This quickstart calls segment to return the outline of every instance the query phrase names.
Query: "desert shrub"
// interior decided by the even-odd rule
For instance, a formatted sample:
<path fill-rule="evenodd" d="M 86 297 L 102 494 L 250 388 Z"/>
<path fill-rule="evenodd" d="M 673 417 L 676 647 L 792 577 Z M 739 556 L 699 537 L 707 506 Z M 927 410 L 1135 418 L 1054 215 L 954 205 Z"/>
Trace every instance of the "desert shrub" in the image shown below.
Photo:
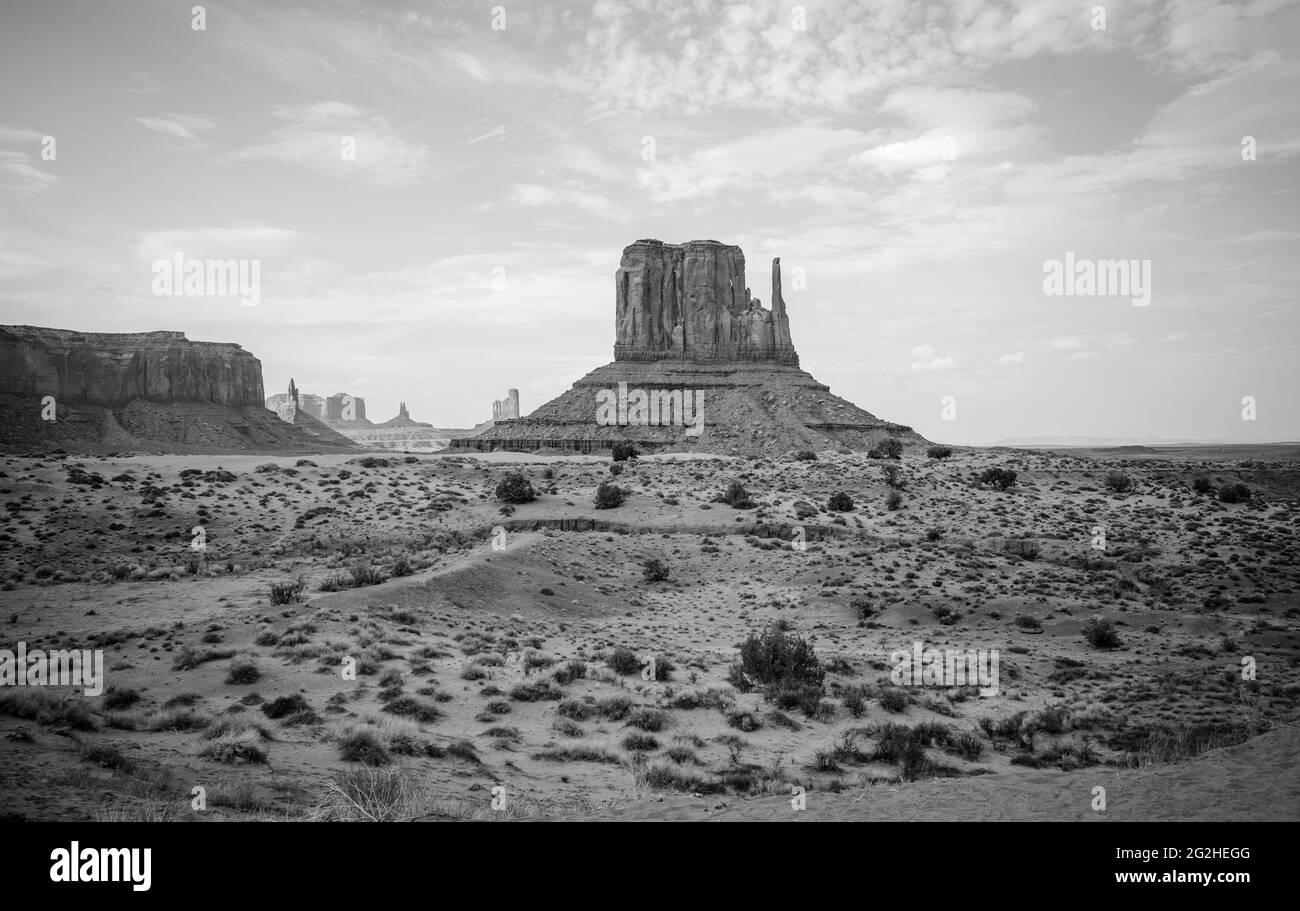
<path fill-rule="evenodd" d="M 832 511 L 839 512 L 848 512 L 854 510 L 854 503 L 850 495 L 842 491 L 838 491 L 832 494 L 827 503 L 827 508 Z"/>
<path fill-rule="evenodd" d="M 42 725 L 65 724 L 77 731 L 92 731 L 98 727 L 94 717 L 80 700 L 74 699 L 65 700 L 42 689 L 20 688 L 8 692 L 0 691 L 0 714 L 36 721 Z"/>
<path fill-rule="evenodd" d="M 1041 629 L 1041 621 L 1034 616 L 1021 614 L 1016 616 L 1014 622 L 1017 627 L 1027 630 L 1037 630 Z"/>
<path fill-rule="evenodd" d="M 564 698 L 564 692 L 550 680 L 539 680 L 530 684 L 520 684 L 512 688 L 509 694 L 510 698 L 516 701 L 526 702 L 558 701 Z"/>
<path fill-rule="evenodd" d="M 1251 491 L 1245 484 L 1239 483 L 1225 485 L 1218 490 L 1218 498 L 1221 502 L 1228 503 L 1238 503 L 1248 501 L 1251 497 Z"/>
<path fill-rule="evenodd" d="M 903 498 L 901 494 L 898 490 L 890 490 L 885 500 L 886 509 L 894 511 L 900 508 L 903 502 Z"/>
<path fill-rule="evenodd" d="M 808 683 L 821 687 L 825 673 L 811 645 L 800 637 L 785 632 L 774 624 L 759 635 L 752 634 L 741 644 L 738 664 L 732 668 L 733 686 L 738 679 L 745 685 L 740 689 L 750 689 L 756 684 Z"/>
<path fill-rule="evenodd" d="M 818 713 L 823 689 L 821 683 L 803 682 L 788 679 L 769 684 L 765 690 L 766 697 L 777 707 L 785 710 L 798 709 L 810 717 Z"/>
<path fill-rule="evenodd" d="M 382 707 L 383 712 L 423 723 L 431 723 L 441 718 L 443 714 L 435 707 L 412 696 L 399 696 L 386 702 Z"/>
<path fill-rule="evenodd" d="M 854 718 L 859 718 L 864 714 L 866 707 L 866 691 L 864 687 L 858 686 L 850 686 L 845 688 L 841 696 L 843 704 Z"/>
<path fill-rule="evenodd" d="M 296 580 L 291 582 L 271 583 L 270 588 L 270 604 L 275 605 L 286 605 L 298 602 L 306 584 L 304 579 L 300 577 Z"/>
<path fill-rule="evenodd" d="M 367 564 L 359 563 L 348 569 L 351 577 L 353 586 L 360 587 L 381 584 L 386 578 L 381 571 Z"/>
<path fill-rule="evenodd" d="M 881 687 L 878 698 L 882 708 L 893 714 L 905 712 L 909 702 L 908 696 L 902 689 L 894 687 Z"/>
<path fill-rule="evenodd" d="M 953 736 L 944 746 L 945 750 L 968 761 L 977 761 L 983 753 L 984 744 L 977 736 L 970 732 L 960 732 Z"/>
<path fill-rule="evenodd" d="M 495 496 L 502 501 L 515 504 L 530 502 L 536 499 L 536 493 L 528 477 L 520 473 L 511 473 L 500 481 L 495 490 Z"/>
<path fill-rule="evenodd" d="M 815 461 L 819 459 L 816 453 L 810 450 L 800 450 L 794 454 L 794 459 L 800 461 Z"/>
<path fill-rule="evenodd" d="M 655 737 L 649 734 L 637 733 L 631 733 L 624 738 L 622 742 L 623 748 L 630 752 L 641 751 L 643 752 L 657 750 L 659 747 L 659 742 Z"/>
<path fill-rule="evenodd" d="M 1018 474 L 1012 470 L 994 467 L 986 469 L 978 476 L 978 483 L 982 486 L 992 487 L 1001 490 L 1005 490 L 1015 485 Z"/>
<path fill-rule="evenodd" d="M 623 489 L 607 480 L 599 485 L 595 493 L 595 508 L 600 509 L 607 509 L 619 507 L 624 501 L 626 495 Z"/>
<path fill-rule="evenodd" d="M 336 573 L 329 576 L 321 582 L 318 587 L 318 591 L 325 592 L 336 592 L 345 590 L 350 587 L 351 580 L 348 576 L 340 573 Z"/>
<path fill-rule="evenodd" d="M 1087 641 L 1095 648 L 1108 650 L 1118 648 L 1121 644 L 1121 640 L 1112 622 L 1106 618 L 1094 617 L 1085 623 L 1082 632 Z"/>
<path fill-rule="evenodd" d="M 103 706 L 106 710 L 115 711 L 129 708 L 141 700 L 141 695 L 138 690 L 127 688 L 119 688 L 112 686 L 105 690 L 103 697 Z"/>
<path fill-rule="evenodd" d="M 900 466 L 893 464 L 888 464 L 882 467 L 882 473 L 888 486 L 892 488 L 901 488 L 905 486 L 902 481 Z"/>
<path fill-rule="evenodd" d="M 400 555 L 394 563 L 391 569 L 391 575 L 394 577 L 402 577 L 411 575 L 414 571 L 409 559 L 406 555 Z"/>
<path fill-rule="evenodd" d="M 279 697 L 262 705 L 261 710 L 269 718 L 275 720 L 282 719 L 305 712 L 312 712 L 311 707 L 301 694 L 293 694 L 289 696 Z"/>
<path fill-rule="evenodd" d="M 668 565 L 658 558 L 653 558 L 645 561 L 643 565 L 643 576 L 646 582 L 657 582 L 667 580 L 669 576 L 669 569 Z"/>
<path fill-rule="evenodd" d="M 889 459 L 900 459 L 904 448 L 901 440 L 894 437 L 887 437 L 878 447 L 881 457 Z"/>
<path fill-rule="evenodd" d="M 232 663 L 227 672 L 226 683 L 236 685 L 245 685 L 256 683 L 262 675 L 256 666 L 250 662 L 236 662 Z"/>
<path fill-rule="evenodd" d="M 610 463 L 609 469 L 610 473 L 615 476 L 621 475 L 623 472 L 625 467 L 623 463 L 618 462 Z"/>
<path fill-rule="evenodd" d="M 184 646 L 173 660 L 173 670 L 190 670 L 210 661 L 221 660 L 232 657 L 235 653 L 233 649 L 215 649 L 197 650 L 190 646 Z"/>
<path fill-rule="evenodd" d="M 1201 476 L 1193 482 L 1192 488 L 1196 493 L 1203 494 L 1207 494 L 1214 491 L 1214 487 L 1210 480 Z"/>
<path fill-rule="evenodd" d="M 726 491 L 719 497 L 719 501 L 725 503 L 735 509 L 751 509 L 756 505 L 745 488 L 739 480 L 732 480 Z"/>
<path fill-rule="evenodd" d="M 595 706 L 595 713 L 606 720 L 615 721 L 622 720 L 631 711 L 632 703 L 630 697 L 617 695 L 598 701 Z"/>
<path fill-rule="evenodd" d="M 615 648 L 607 661 L 608 666 L 620 675 L 628 675 L 638 672 L 641 667 L 641 663 L 634 652 L 630 649 L 621 646 Z"/>
<path fill-rule="evenodd" d="M 626 724 L 648 732 L 657 732 L 663 729 L 669 723 L 669 717 L 665 712 L 650 708 L 639 708 L 629 714 L 626 720 Z"/>
<path fill-rule="evenodd" d="M 199 755 L 216 762 L 239 764 L 265 764 L 268 760 L 268 751 L 261 741 L 261 736 L 255 729 L 245 728 L 240 730 L 230 730 L 221 734 L 204 746 Z"/>
<path fill-rule="evenodd" d="M 944 533 L 942 529 L 936 527 L 926 531 L 926 540 L 933 543 L 938 541 L 943 537 Z"/>
<path fill-rule="evenodd" d="M 362 763 L 371 766 L 381 766 L 389 764 L 391 760 L 386 750 L 370 731 L 357 731 L 344 738 L 340 741 L 339 752 L 340 758 L 345 761 Z"/>
<path fill-rule="evenodd" d="M 552 675 L 552 679 L 559 685 L 564 686 L 578 679 L 585 678 L 587 673 L 587 666 L 584 662 L 577 660 L 570 660 L 564 667 L 558 670 Z"/>
<path fill-rule="evenodd" d="M 952 451 L 951 447 L 940 445 L 930 446 L 927 450 L 927 457 L 934 459 L 944 459 L 948 458 L 952 455 Z"/>
<path fill-rule="evenodd" d="M 1131 490 L 1133 485 L 1130 477 L 1122 472 L 1116 471 L 1109 471 L 1105 477 L 1105 484 L 1108 489 L 1114 492 L 1122 493 Z"/>
<path fill-rule="evenodd" d="M 615 442 L 612 448 L 612 461 L 617 463 L 629 460 L 636 460 L 640 454 L 632 442 Z"/>

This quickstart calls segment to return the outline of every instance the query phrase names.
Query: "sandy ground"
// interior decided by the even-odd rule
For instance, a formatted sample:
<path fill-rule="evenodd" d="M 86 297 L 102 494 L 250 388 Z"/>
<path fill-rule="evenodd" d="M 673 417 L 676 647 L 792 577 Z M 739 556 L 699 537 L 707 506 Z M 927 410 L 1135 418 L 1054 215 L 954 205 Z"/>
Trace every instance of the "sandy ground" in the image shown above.
<path fill-rule="evenodd" d="M 4 648 L 102 648 L 113 697 L 81 697 L 59 688 L 0 689 L 0 814 L 37 818 L 302 818 L 1171 819 L 1300 817 L 1294 762 L 1299 634 L 1296 453 L 1223 452 L 1217 460 L 964 450 L 943 461 L 910 456 L 898 462 L 901 505 L 889 510 L 884 462 L 825 451 L 816 460 L 644 457 L 613 478 L 605 457 L 447 456 L 178 457 L 1 459 L 0 620 L 8 619 Z M 775 625 L 811 644 L 825 672 L 819 693 L 802 701 L 736 685 L 737 646 Z M 961 686 L 896 686 L 890 656 L 920 640 L 926 647 L 999 651 L 1000 692 L 990 697 Z M 911 762 L 883 748 L 890 725 L 930 732 Z M 522 471 L 541 495 L 510 507 L 494 496 L 499 480 Z M 1244 482 L 1252 499 L 1232 504 L 1190 489 L 1202 477 L 1213 488 Z M 1093 616 L 1112 622 L 1119 646 L 1096 649 L 1082 634 Z M 592 494 L 603 479 L 628 489 L 619 508 L 595 509 Z M 1015 469 L 1018 483 L 1003 491 L 976 482 L 988 467 Z M 754 503 L 740 510 L 715 500 L 736 479 Z M 289 603 L 271 604 L 271 586 L 303 581 Z M 651 558 L 668 565 L 668 579 L 647 582 L 642 565 Z M 853 497 L 853 510 L 833 513 L 825 504 L 839 490 Z M 663 680 L 642 679 L 647 658 L 672 667 Z M 1132 478 L 1129 492 L 1107 489 L 1112 469 Z M 806 789 L 807 810 L 790 808 L 792 787 Z M 1107 788 L 1107 811 L 1092 809 L 1095 786 Z M 631 667 L 611 667 L 616 648 L 632 652 Z M 194 788 L 203 788 L 208 808 L 192 810 Z M 354 570 L 384 581 L 354 586 Z"/>

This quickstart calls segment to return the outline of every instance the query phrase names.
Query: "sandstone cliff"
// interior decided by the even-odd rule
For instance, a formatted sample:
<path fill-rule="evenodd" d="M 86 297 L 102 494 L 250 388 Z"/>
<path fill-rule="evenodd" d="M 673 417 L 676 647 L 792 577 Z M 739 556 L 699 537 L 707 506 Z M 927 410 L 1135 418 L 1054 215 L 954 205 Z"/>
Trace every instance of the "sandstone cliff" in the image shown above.
<path fill-rule="evenodd" d="M 356 448 L 351 441 L 314 421 L 310 427 L 285 422 L 263 406 L 263 384 L 260 360 L 237 344 L 189 341 L 181 332 L 94 333 L 26 326 L 0 326 L 0 449 L 47 451 L 54 449 L 77 451 L 129 450 L 178 453 L 340 451 Z"/>
<path fill-rule="evenodd" d="M 781 291 L 779 260 L 773 260 L 771 309 L 764 308 L 752 295 L 746 280 L 744 253 L 738 247 L 711 240 L 690 241 L 679 245 L 641 239 L 625 248 L 616 275 L 616 361 L 675 359 L 708 362 L 766 361 L 791 366 L 798 366 Z"/>
<path fill-rule="evenodd" d="M 163 402 L 194 402 L 238 406 L 262 405 L 263 391 L 260 361 L 237 344 L 189 341 L 182 332 L 90 333 L 25 326 L 0 326 L 0 391 L 19 396 L 54 396 L 59 401 L 121 406 L 135 399 Z"/>

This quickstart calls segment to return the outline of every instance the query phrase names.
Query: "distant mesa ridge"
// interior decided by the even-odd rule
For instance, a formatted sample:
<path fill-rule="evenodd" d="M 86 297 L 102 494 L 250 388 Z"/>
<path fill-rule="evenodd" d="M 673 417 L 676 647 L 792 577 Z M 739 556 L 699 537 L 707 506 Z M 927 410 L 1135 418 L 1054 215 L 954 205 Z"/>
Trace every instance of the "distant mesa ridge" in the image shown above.
<path fill-rule="evenodd" d="M 615 276 L 615 360 L 580 378 L 569 390 L 523 417 L 503 418 L 479 435 L 452 439 L 450 448 L 475 451 L 602 451 L 621 441 L 635 442 L 644 452 L 658 449 L 748 455 L 802 449 L 845 448 L 868 451 L 890 436 L 911 448 L 928 442 L 909 427 L 884 421 L 837 396 L 799 366 L 782 289 L 780 259 L 773 259 L 770 309 L 755 298 L 746 283 L 745 259 L 740 247 L 713 240 L 695 240 L 677 245 L 644 238 L 624 248 Z M 613 390 L 643 391 L 651 409 L 678 393 L 702 403 L 702 431 L 664 420 L 638 423 L 598 421 L 597 402 L 607 401 Z"/>
<path fill-rule="evenodd" d="M 136 399 L 164 402 L 188 402 L 238 406 L 261 406 L 263 392 L 260 360 L 235 343 L 189 341 L 183 332 L 161 331 L 134 333 L 90 333 L 30 326 L 0 326 L 0 390 L 13 395 L 52 395 L 61 400 L 119 406 Z"/>
<path fill-rule="evenodd" d="M 354 444 L 316 420 L 286 423 L 264 408 L 261 361 L 236 343 L 190 341 L 182 332 L 92 333 L 32 326 L 0 326 L 0 450 L 136 450 L 174 452 L 276 452 L 349 450 Z M 43 402 L 54 401 L 53 420 L 46 420 Z"/>

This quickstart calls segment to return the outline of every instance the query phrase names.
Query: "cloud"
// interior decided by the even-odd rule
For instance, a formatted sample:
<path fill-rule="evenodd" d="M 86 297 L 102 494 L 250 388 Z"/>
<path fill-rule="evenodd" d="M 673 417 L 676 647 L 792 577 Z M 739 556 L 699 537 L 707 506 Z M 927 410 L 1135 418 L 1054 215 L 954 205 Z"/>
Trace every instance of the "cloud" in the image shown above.
<path fill-rule="evenodd" d="M 0 124 L 0 142 L 13 144 L 24 143 L 39 144 L 45 135 L 35 130 L 12 127 Z"/>
<path fill-rule="evenodd" d="M 1070 336 L 1052 338 L 1047 344 L 1047 350 L 1052 351 L 1074 350 L 1083 348 L 1085 344 L 1083 340 L 1077 337 Z"/>
<path fill-rule="evenodd" d="M 153 132 L 179 139 L 192 141 L 197 139 L 197 133 L 210 130 L 216 125 L 210 119 L 182 114 L 169 114 L 159 117 L 137 117 L 133 120 Z"/>
<path fill-rule="evenodd" d="M 933 346 L 926 344 L 921 344 L 910 349 L 910 354 L 918 360 L 912 361 L 911 368 L 913 372 L 932 372 L 946 370 L 955 366 L 955 360 L 952 356 L 938 357 Z"/>
<path fill-rule="evenodd" d="M 58 177 L 30 163 L 33 159 L 24 152 L 0 150 L 0 190 L 10 190 L 18 194 L 27 196 L 34 195 L 49 189 L 58 181 Z"/>
<path fill-rule="evenodd" d="M 1023 352 L 1010 353 L 1001 355 L 997 360 L 997 364 L 1015 364 L 1022 363 L 1025 358 L 1025 353 Z"/>
<path fill-rule="evenodd" d="M 863 147 L 867 135 L 857 130 L 812 124 L 801 124 L 762 131 L 739 140 L 714 145 L 681 157 L 673 157 L 671 148 L 658 147 L 658 159 L 638 169 L 637 180 L 653 201 L 665 203 L 716 195 L 723 191 L 742 190 L 785 191 L 799 187 L 813 175 L 847 162 L 852 152 Z"/>
<path fill-rule="evenodd" d="M 510 187 L 509 205 L 517 207 L 534 208 L 548 206 L 575 207 L 596 215 L 622 220 L 623 215 L 605 196 L 579 189 L 564 187 L 551 187 L 534 184 L 515 184 Z"/>
<path fill-rule="evenodd" d="M 466 144 L 473 144 L 490 139 L 503 138 L 507 133 L 507 127 L 503 124 L 499 124 L 490 131 L 466 140 Z"/>
<path fill-rule="evenodd" d="M 254 258 L 286 255 L 300 236 L 296 231 L 279 228 L 255 226 L 251 227 L 218 227 L 154 231 L 141 234 L 132 248 L 135 257 L 146 262 L 170 258 L 177 252 L 184 253 L 187 258 L 201 259 Z"/>
<path fill-rule="evenodd" d="M 424 145 L 401 136 L 384 117 L 366 115 L 354 106 L 340 102 L 322 102 L 291 108 L 278 108 L 274 114 L 286 124 L 273 131 L 269 142 L 243 148 L 231 154 L 233 159 L 248 161 L 273 161 L 304 168 L 345 180 L 354 180 L 371 187 L 393 188 L 417 186 L 430 180 L 436 172 L 433 153 Z M 354 142 L 353 159 L 344 158 L 349 142 Z"/>

